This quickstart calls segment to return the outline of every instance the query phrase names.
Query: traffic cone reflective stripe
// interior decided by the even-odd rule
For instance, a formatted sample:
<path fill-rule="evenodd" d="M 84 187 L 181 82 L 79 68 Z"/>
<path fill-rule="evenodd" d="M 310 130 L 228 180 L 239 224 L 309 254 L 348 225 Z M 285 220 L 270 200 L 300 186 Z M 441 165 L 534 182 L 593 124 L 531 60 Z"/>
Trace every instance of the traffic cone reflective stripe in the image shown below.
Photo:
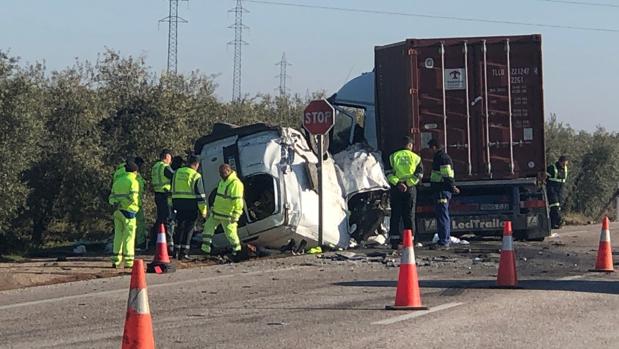
<path fill-rule="evenodd" d="M 167 272 L 172 272 L 176 270 L 171 263 L 168 252 L 168 247 L 167 245 L 165 228 L 164 224 L 159 224 L 159 231 L 157 236 L 156 249 L 156 253 L 152 262 L 148 266 L 147 272 L 153 272 L 159 274 Z"/>
<path fill-rule="evenodd" d="M 161 229 L 157 237 L 157 243 L 162 243 L 167 244 L 165 233 L 165 231 L 161 231 Z M 161 226 L 163 227 L 163 223 Z"/>
<path fill-rule="evenodd" d="M 612 254 L 612 245 L 610 240 L 609 221 L 608 217 L 604 217 L 602 225 L 602 229 L 600 234 L 600 238 L 598 252 L 597 256 L 595 269 L 590 271 L 605 272 L 613 272 L 614 268 Z"/>
<path fill-rule="evenodd" d="M 401 261 L 401 265 L 410 265 L 411 263 L 415 263 L 415 257 L 414 250 L 411 248 L 405 248 L 402 250 Z"/>
<path fill-rule="evenodd" d="M 157 252 L 155 256 L 154 262 L 166 263 L 170 263 L 170 261 L 167 249 L 168 249 L 167 244 L 166 237 L 165 228 L 164 224 L 160 224 L 157 239 Z"/>
<path fill-rule="evenodd" d="M 136 314 L 150 314 L 150 311 L 148 301 L 148 297 L 146 289 L 131 289 L 129 294 L 128 305 L 128 311 L 131 311 Z"/>
<path fill-rule="evenodd" d="M 139 259 L 134 262 L 131 276 L 130 289 L 127 306 L 127 310 L 123 336 L 122 343 L 122 349 L 150 349 L 155 347 L 152 326 L 152 321 L 149 308 L 143 260 Z"/>
<path fill-rule="evenodd" d="M 500 287 L 517 287 L 517 282 L 516 259 L 513 249 L 512 226 L 510 221 L 504 221 L 504 229 L 501 252 L 496 284 Z"/>
<path fill-rule="evenodd" d="M 398 281 L 396 293 L 395 305 L 385 307 L 389 310 L 424 310 L 429 308 L 422 306 L 418 281 L 418 276 L 416 268 L 415 256 L 412 241 L 412 230 L 404 230 L 403 235 L 403 242 L 404 246 L 401 255 L 401 261 L 399 271 Z"/>

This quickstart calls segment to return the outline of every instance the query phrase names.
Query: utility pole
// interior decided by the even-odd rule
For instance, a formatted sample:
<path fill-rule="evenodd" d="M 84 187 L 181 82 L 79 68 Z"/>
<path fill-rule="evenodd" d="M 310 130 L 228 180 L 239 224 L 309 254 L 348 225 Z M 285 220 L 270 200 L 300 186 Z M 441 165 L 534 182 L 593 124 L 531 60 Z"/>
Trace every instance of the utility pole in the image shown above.
<path fill-rule="evenodd" d="M 234 55 L 233 78 L 233 86 L 232 101 L 240 101 L 242 97 L 241 84 L 241 79 L 242 75 L 241 71 L 242 67 L 242 47 L 248 43 L 243 40 L 243 30 L 249 28 L 243 24 L 243 13 L 249 12 L 243 7 L 242 0 L 236 0 L 236 6 L 228 12 L 235 13 L 235 23 L 227 28 L 235 29 L 235 37 L 234 41 L 229 42 L 228 45 L 234 45 Z"/>
<path fill-rule="evenodd" d="M 288 89 L 286 86 L 287 79 L 290 77 L 287 74 L 287 67 L 292 65 L 291 64 L 287 62 L 285 52 L 284 52 L 281 59 L 282 60 L 275 64 L 280 67 L 280 74 L 276 76 L 280 81 L 278 89 L 279 91 L 280 97 L 284 97 L 287 93 Z"/>
<path fill-rule="evenodd" d="M 178 16 L 178 9 L 180 1 L 189 1 L 187 0 L 169 0 L 169 15 L 158 22 L 166 22 L 169 24 L 168 39 L 168 47 L 167 68 L 167 72 L 177 74 L 177 57 L 178 35 L 178 23 L 188 23 L 188 21 Z"/>

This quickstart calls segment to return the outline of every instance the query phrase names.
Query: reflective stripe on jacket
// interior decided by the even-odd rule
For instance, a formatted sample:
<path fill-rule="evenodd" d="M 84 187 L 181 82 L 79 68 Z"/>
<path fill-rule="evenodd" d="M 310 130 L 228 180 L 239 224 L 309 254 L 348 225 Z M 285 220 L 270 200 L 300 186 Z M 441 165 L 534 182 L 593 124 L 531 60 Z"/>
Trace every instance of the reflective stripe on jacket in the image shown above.
<path fill-rule="evenodd" d="M 227 179 L 219 181 L 212 211 L 213 216 L 217 219 L 228 220 L 232 222 L 237 222 L 242 214 L 244 205 L 243 197 L 244 193 L 244 185 L 238 177 L 236 172 L 232 172 Z"/>
<path fill-rule="evenodd" d="M 117 209 L 133 213 L 137 213 L 140 209 L 139 202 L 139 184 L 136 173 L 126 173 L 117 177 L 112 186 L 112 190 L 108 200 L 110 204 L 115 206 Z"/>
<path fill-rule="evenodd" d="M 182 167 L 176 171 L 173 177 L 171 188 L 172 190 L 172 199 L 191 199 L 204 200 L 204 195 L 200 193 L 196 190 L 199 182 L 201 181 L 201 175 L 193 169 L 189 167 Z"/>
<path fill-rule="evenodd" d="M 553 182 L 560 183 L 565 183 L 567 178 L 568 171 L 567 166 L 563 166 L 563 167 L 558 166 L 558 162 L 548 167 L 547 170 L 548 180 Z"/>
<path fill-rule="evenodd" d="M 389 159 L 391 167 L 391 172 L 388 176 L 388 180 L 390 184 L 395 186 L 399 183 L 404 183 L 408 186 L 413 186 L 418 184 L 423 175 L 423 169 L 421 157 L 408 149 L 402 149 L 404 150 L 399 150 L 391 154 Z"/>
<path fill-rule="evenodd" d="M 433 159 L 431 176 L 430 177 L 431 187 L 436 191 L 446 191 L 453 192 L 454 190 L 455 173 L 453 167 L 453 161 L 443 149 L 439 149 L 435 154 Z"/>
<path fill-rule="evenodd" d="M 171 191 L 171 179 L 165 176 L 166 168 L 170 168 L 170 166 L 162 161 L 158 161 L 152 168 L 151 173 L 151 178 L 154 192 L 163 193 Z"/>

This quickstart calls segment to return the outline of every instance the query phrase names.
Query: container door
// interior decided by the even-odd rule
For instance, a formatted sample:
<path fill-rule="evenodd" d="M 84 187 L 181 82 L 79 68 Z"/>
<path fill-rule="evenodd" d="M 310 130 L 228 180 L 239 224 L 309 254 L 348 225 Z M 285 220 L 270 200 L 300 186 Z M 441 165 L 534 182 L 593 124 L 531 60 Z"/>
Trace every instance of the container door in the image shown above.
<path fill-rule="evenodd" d="M 482 101 L 483 128 L 484 154 L 484 162 L 489 178 L 500 177 L 508 177 L 514 171 L 513 154 L 510 87 L 509 80 L 509 50 L 508 40 L 491 44 L 482 41 L 481 47 L 480 74 L 480 81 Z"/>
<path fill-rule="evenodd" d="M 446 44 L 441 42 L 428 46 L 418 47 L 420 56 L 417 67 L 420 89 L 418 101 L 419 124 L 422 153 L 426 175 L 430 173 L 433 154 L 427 147 L 427 142 L 431 139 L 436 139 L 443 145 L 453 161 L 457 180 L 469 177 L 475 172 L 479 160 L 474 148 L 476 145 L 474 140 L 478 139 L 477 129 L 473 127 L 469 100 L 472 87 L 470 76 L 471 72 L 468 43 L 464 42 Z"/>
<path fill-rule="evenodd" d="M 412 108 L 415 91 L 412 87 L 411 57 L 415 54 L 404 42 L 388 47 L 380 47 L 375 50 L 375 68 L 376 100 L 379 118 L 378 123 L 379 128 L 378 137 L 379 148 L 382 152 L 383 160 L 386 167 L 390 167 L 388 159 L 391 153 L 402 148 L 402 137 L 414 135 L 417 127 L 414 118 Z"/>

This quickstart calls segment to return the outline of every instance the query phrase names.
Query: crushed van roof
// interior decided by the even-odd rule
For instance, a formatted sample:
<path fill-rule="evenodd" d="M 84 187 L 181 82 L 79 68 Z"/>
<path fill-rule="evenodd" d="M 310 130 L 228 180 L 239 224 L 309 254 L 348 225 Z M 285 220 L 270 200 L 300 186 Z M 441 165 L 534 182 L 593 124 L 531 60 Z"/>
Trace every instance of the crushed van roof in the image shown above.
<path fill-rule="evenodd" d="M 200 154 L 204 145 L 226 138 L 234 136 L 241 137 L 263 131 L 268 131 L 279 130 L 281 127 L 265 123 L 259 123 L 242 126 L 226 123 L 216 123 L 213 127 L 213 131 L 209 134 L 201 137 L 195 142 L 194 151 L 195 154 Z"/>

